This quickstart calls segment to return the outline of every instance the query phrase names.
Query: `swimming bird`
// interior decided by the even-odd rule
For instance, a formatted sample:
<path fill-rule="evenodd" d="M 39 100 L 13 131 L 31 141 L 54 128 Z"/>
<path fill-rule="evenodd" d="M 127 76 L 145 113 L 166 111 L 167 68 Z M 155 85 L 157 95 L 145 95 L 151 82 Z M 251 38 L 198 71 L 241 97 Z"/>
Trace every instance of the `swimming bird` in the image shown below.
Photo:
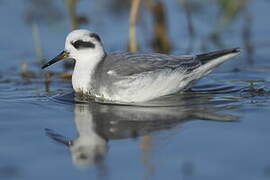
<path fill-rule="evenodd" d="M 240 52 L 239 48 L 226 49 L 202 54 L 192 55 L 171 55 L 155 53 L 134 53 L 130 52 L 116 53 L 106 53 L 100 37 L 96 33 L 83 29 L 71 31 L 66 38 L 65 45 L 65 49 L 58 55 L 46 64 L 41 67 L 43 69 L 63 59 L 68 58 L 76 59 L 75 65 L 72 77 L 72 86 L 76 93 L 80 93 L 105 100 L 117 102 L 142 102 L 151 100 L 163 96 L 177 93 L 186 90 L 195 81 L 201 78 L 210 72 L 216 67 L 228 59 L 236 55 Z"/>

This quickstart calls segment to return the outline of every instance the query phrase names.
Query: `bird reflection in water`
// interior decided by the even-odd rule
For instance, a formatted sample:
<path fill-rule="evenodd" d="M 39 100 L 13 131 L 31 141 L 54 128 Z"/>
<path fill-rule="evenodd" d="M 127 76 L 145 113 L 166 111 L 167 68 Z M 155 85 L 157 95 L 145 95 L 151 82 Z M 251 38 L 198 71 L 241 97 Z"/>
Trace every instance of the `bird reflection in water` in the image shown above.
<path fill-rule="evenodd" d="M 171 102 L 169 106 L 157 107 L 148 105 L 146 106 L 130 106 L 122 105 L 102 104 L 93 102 L 83 103 L 75 103 L 74 108 L 75 122 L 78 133 L 78 136 L 74 139 L 68 139 L 64 136 L 61 135 L 50 129 L 46 129 L 46 134 L 52 139 L 59 143 L 64 144 L 69 148 L 72 159 L 75 165 L 80 166 L 87 166 L 93 164 L 104 164 L 104 158 L 108 149 L 108 142 L 114 139 L 135 138 L 146 135 L 156 131 L 173 128 L 187 121 L 194 120 L 210 120 L 231 122 L 237 120 L 237 117 L 218 112 L 224 109 L 224 102 L 220 101 L 221 102 L 214 101 L 214 104 L 207 106 L 206 104 L 211 101 L 208 95 L 204 94 L 199 97 L 191 93 L 190 97 L 188 96 L 178 96 L 171 97 L 167 97 L 167 102 Z M 181 102 L 182 105 L 173 105 L 172 101 Z M 223 105 L 221 109 L 216 108 L 218 104 Z M 158 102 L 153 102 L 153 106 Z M 191 101 L 190 99 L 192 95 L 193 99 Z M 192 104 L 188 104 L 188 102 L 192 102 Z"/>

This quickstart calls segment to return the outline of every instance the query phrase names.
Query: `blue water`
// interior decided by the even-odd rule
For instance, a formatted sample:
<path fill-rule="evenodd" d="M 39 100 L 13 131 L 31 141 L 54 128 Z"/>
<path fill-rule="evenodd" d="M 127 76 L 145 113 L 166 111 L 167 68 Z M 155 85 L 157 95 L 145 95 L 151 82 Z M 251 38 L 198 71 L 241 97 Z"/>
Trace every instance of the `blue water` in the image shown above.
<path fill-rule="evenodd" d="M 42 50 L 46 59 L 52 58 L 63 49 L 65 36 L 70 30 L 67 9 L 62 1 L 45 1 L 49 4 L 39 6 L 42 1 L 23 0 L 25 1 L 0 1 L 1 38 L 0 49 L 1 58 L 0 78 L 0 179 L 135 179 L 243 179 L 247 180 L 269 179 L 270 175 L 269 141 L 270 129 L 270 95 L 270 65 L 268 60 L 270 44 L 267 34 L 270 29 L 268 18 L 269 1 L 264 0 L 254 1 L 246 1 L 245 8 L 238 11 L 229 23 L 219 34 L 223 47 L 219 46 L 209 37 L 217 25 L 222 14 L 217 1 L 191 1 L 198 8 L 192 14 L 195 35 L 191 52 L 195 53 L 222 48 L 239 46 L 242 50 L 241 55 L 226 63 L 194 85 L 193 91 L 167 97 L 138 106 L 128 106 L 104 104 L 92 102 L 86 103 L 75 102 L 70 81 L 65 81 L 53 75 L 48 89 L 46 89 L 44 75 L 37 63 L 30 21 L 34 19 L 38 26 Z M 78 13 L 89 17 L 89 23 L 80 26 L 98 32 L 102 38 L 107 51 L 123 51 L 127 50 L 128 34 L 128 5 L 118 9 L 117 1 L 92 1 L 80 0 L 77 9 Z M 178 2 L 172 0 L 164 1 L 168 18 L 169 37 L 173 46 L 172 54 L 182 54 L 187 52 L 189 38 L 184 10 Z M 140 51 L 148 52 L 153 51 L 150 45 L 152 35 L 151 14 L 146 10 L 139 13 L 138 40 Z M 29 71 L 35 73 L 36 78 L 22 78 L 20 72 L 21 62 L 27 62 Z M 49 69 L 55 74 L 66 71 L 60 63 Z M 242 34 L 247 31 L 251 34 L 247 37 Z M 247 51 L 250 45 L 254 51 Z"/>

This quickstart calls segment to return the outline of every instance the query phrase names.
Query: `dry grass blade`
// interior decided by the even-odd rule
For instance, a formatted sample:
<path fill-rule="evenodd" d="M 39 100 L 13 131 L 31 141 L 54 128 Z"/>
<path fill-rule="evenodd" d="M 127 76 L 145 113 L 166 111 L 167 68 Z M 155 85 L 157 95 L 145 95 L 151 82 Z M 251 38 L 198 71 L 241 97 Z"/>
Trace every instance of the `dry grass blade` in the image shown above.
<path fill-rule="evenodd" d="M 180 0 L 181 5 L 182 5 L 185 12 L 187 23 L 188 30 L 189 34 L 191 37 L 195 35 L 195 32 L 192 20 L 192 15 L 191 10 L 189 5 L 188 0 Z"/>
<path fill-rule="evenodd" d="M 138 13 L 138 10 L 140 6 L 140 1 L 142 0 L 132 0 L 130 13 L 129 22 L 129 42 L 128 47 L 129 51 L 134 52 L 136 52 L 138 48 L 137 46 L 136 35 L 136 25 Z"/>
<path fill-rule="evenodd" d="M 72 30 L 77 29 L 78 25 L 78 20 L 76 12 L 76 8 L 77 0 L 65 0 L 66 5 L 68 9 L 68 13 L 70 18 L 71 24 L 71 28 Z"/>
<path fill-rule="evenodd" d="M 152 3 L 151 9 L 153 14 L 154 20 L 154 33 L 153 46 L 156 52 L 165 53 L 169 53 L 171 49 L 171 45 L 167 34 L 166 17 L 166 15 L 163 3 L 159 1 L 153 4 Z"/>
<path fill-rule="evenodd" d="M 57 75 L 57 77 L 64 80 L 69 81 L 72 79 L 72 73 L 70 72 L 65 72 L 67 73 L 62 73 Z"/>
<path fill-rule="evenodd" d="M 43 52 L 40 39 L 39 28 L 37 24 L 38 23 L 33 22 L 35 23 L 32 23 L 32 34 L 35 47 L 35 50 L 38 61 L 39 66 L 40 65 L 45 63 L 44 59 Z"/>
<path fill-rule="evenodd" d="M 28 68 L 29 67 L 27 62 L 22 62 L 20 68 L 20 74 L 23 79 L 29 80 L 31 78 L 35 78 L 38 76 L 33 72 L 29 71 Z"/>

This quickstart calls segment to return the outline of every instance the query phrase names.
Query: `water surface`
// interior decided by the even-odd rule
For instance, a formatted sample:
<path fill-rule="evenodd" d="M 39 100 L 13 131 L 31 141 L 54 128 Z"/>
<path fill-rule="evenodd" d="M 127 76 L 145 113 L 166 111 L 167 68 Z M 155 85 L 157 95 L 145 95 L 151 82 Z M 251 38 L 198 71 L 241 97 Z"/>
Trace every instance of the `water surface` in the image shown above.
<path fill-rule="evenodd" d="M 270 85 L 269 42 L 265 35 L 270 29 L 268 18 L 269 1 L 254 1 L 250 0 L 229 19 L 229 23 L 225 25 L 218 25 L 219 20 L 230 11 L 214 1 L 192 1 L 197 10 L 192 13 L 195 36 L 190 40 L 186 25 L 185 13 L 179 4 L 174 1 L 164 1 L 168 15 L 169 34 L 173 48 L 171 54 L 181 54 L 189 52 L 204 52 L 208 50 L 239 46 L 243 49 L 241 55 L 226 63 L 194 85 L 191 91 L 166 97 L 136 106 L 117 105 L 92 102 L 84 103 L 75 101 L 70 82 L 57 77 L 56 75 L 67 71 L 60 63 L 49 69 L 53 74 L 48 82 L 37 64 L 31 22 L 37 18 L 43 53 L 46 58 L 52 57 L 62 50 L 65 36 L 70 30 L 66 8 L 61 2 L 51 1 L 38 7 L 38 1 L 0 1 L 1 23 L 2 21 L 0 51 L 1 55 L 0 80 L 0 179 L 225 179 L 269 179 L 270 175 L 269 141 L 270 129 L 270 100 L 269 95 Z M 128 33 L 127 8 L 120 9 L 105 1 L 88 2 L 83 0 L 77 5 L 78 12 L 91 18 L 89 23 L 80 26 L 100 32 L 108 52 L 126 50 Z M 150 44 L 151 31 L 151 15 L 145 11 L 145 23 L 142 17 L 138 29 L 138 38 L 141 51 L 152 51 Z M 28 62 L 27 70 L 35 74 L 24 78 L 20 75 L 22 62 Z M 42 8 L 51 10 L 50 16 L 43 12 Z"/>

